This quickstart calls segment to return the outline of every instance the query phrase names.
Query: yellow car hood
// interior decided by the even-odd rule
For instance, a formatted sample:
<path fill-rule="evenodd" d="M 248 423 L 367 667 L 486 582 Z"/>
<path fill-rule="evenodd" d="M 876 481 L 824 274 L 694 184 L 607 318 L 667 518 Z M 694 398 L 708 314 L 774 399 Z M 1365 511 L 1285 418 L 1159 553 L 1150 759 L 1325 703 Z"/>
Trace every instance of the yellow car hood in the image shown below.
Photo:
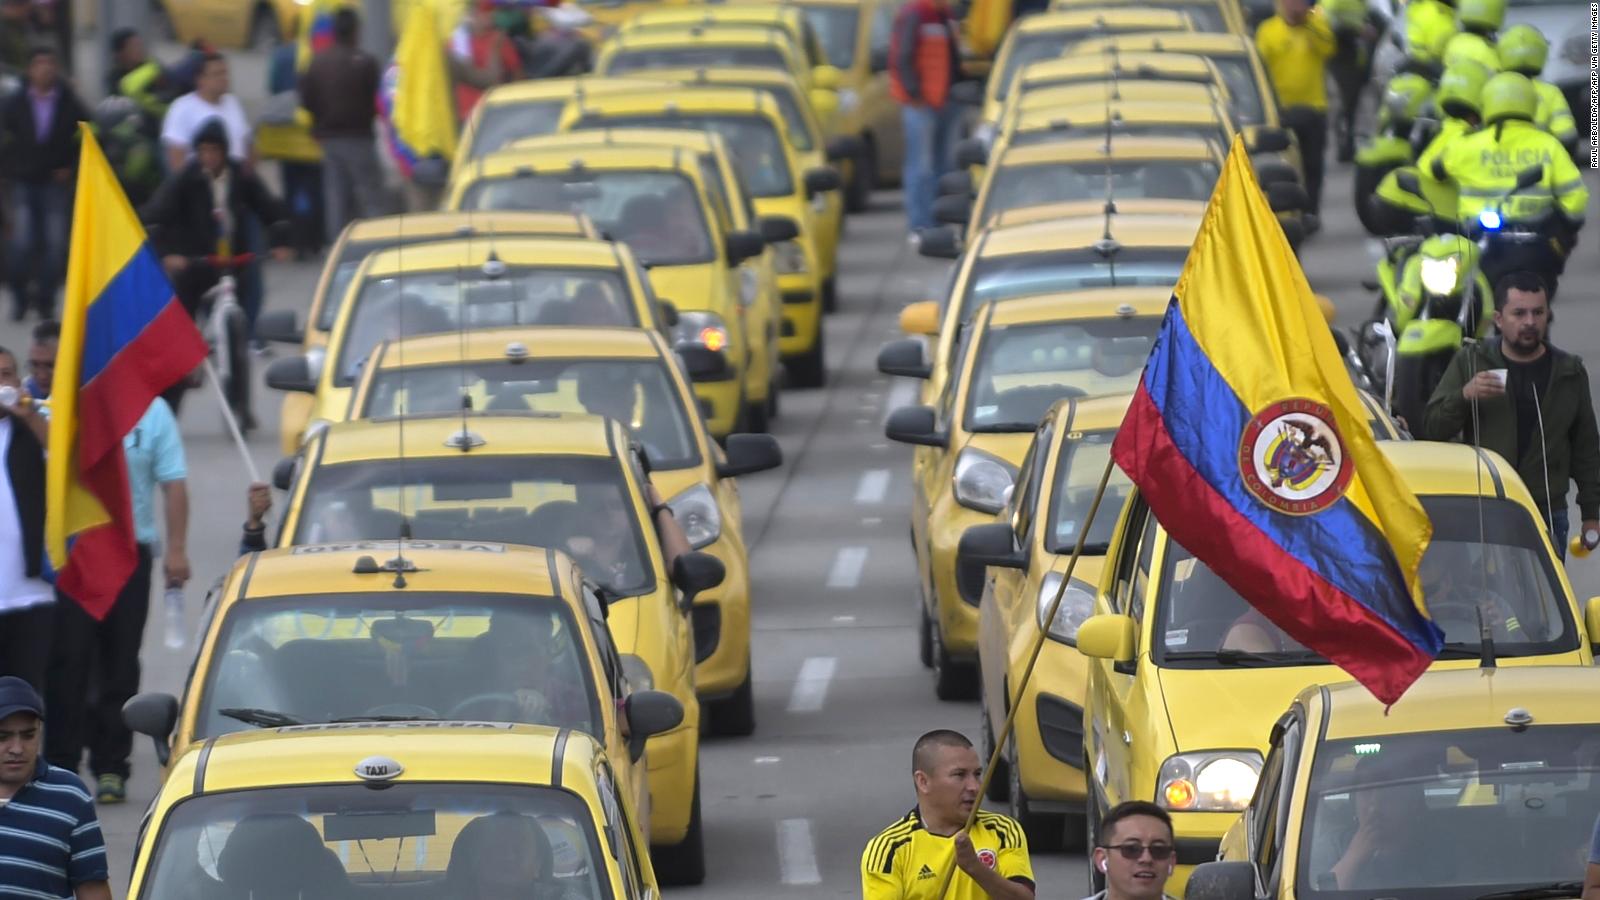
<path fill-rule="evenodd" d="M 966 445 L 986 452 L 1006 461 L 1013 466 L 1019 465 L 1035 433 L 1027 430 L 1027 432 L 981 432 L 971 434 Z"/>
<path fill-rule="evenodd" d="M 1189 669 L 1162 668 L 1158 670 L 1165 704 L 1178 752 L 1239 748 L 1266 749 L 1273 723 L 1282 715 L 1297 694 L 1311 684 L 1347 679 L 1337 667 L 1328 665 L 1253 668 Z"/>
<path fill-rule="evenodd" d="M 681 266 L 658 266 L 650 269 L 648 274 L 653 289 L 659 299 L 670 302 L 679 310 L 707 310 L 726 316 L 725 303 L 712 274 L 721 263 L 704 264 Z"/>

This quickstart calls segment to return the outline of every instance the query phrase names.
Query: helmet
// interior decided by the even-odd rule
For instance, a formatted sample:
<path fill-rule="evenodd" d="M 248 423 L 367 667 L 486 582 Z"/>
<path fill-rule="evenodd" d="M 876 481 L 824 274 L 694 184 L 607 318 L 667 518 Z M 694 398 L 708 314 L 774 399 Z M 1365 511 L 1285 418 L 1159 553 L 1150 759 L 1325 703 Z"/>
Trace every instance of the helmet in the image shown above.
<path fill-rule="evenodd" d="M 1390 120 L 1396 122 L 1410 122 L 1415 120 L 1420 114 L 1433 89 L 1429 81 L 1421 75 L 1413 73 L 1404 73 L 1391 79 L 1384 96 L 1383 102 L 1385 110 Z"/>
<path fill-rule="evenodd" d="M 1507 70 L 1533 77 L 1541 73 L 1548 59 L 1549 44 L 1542 32 L 1534 26 L 1518 23 L 1505 30 L 1499 37 L 1496 44 L 1502 63 Z"/>
<path fill-rule="evenodd" d="M 1536 120 L 1538 105 L 1538 96 L 1532 81 L 1522 74 L 1504 72 L 1494 76 L 1485 85 L 1482 92 L 1482 109 L 1485 122 L 1491 124 L 1510 119 Z"/>
<path fill-rule="evenodd" d="M 1457 17 L 1460 27 L 1464 30 L 1488 33 L 1496 31 L 1503 25 L 1506 13 L 1506 0 L 1460 0 L 1457 7 Z"/>
<path fill-rule="evenodd" d="M 1455 118 L 1482 117 L 1482 92 L 1493 73 L 1475 61 L 1464 60 L 1451 65 L 1441 76 L 1435 99 L 1438 108 L 1447 115 Z"/>
<path fill-rule="evenodd" d="M 1437 64 L 1441 62 L 1450 39 L 1459 33 L 1452 24 L 1447 27 L 1442 23 L 1432 27 L 1420 27 L 1407 35 L 1407 56 L 1413 61 L 1423 64 Z"/>

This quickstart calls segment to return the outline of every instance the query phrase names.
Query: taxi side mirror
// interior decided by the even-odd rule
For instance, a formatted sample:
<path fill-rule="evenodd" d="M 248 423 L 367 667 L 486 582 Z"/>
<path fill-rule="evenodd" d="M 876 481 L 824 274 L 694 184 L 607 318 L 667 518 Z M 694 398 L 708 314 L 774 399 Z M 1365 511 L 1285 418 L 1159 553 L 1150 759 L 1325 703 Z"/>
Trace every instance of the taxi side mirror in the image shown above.
<path fill-rule="evenodd" d="M 268 368 L 264 379 L 270 388 L 287 392 L 316 393 L 317 381 L 311 370 L 310 362 L 304 354 L 297 354 L 275 360 Z"/>
<path fill-rule="evenodd" d="M 946 173 L 938 178 L 937 188 L 940 195 L 970 195 L 974 193 L 974 186 L 971 174 L 963 169 L 960 169 Z"/>
<path fill-rule="evenodd" d="M 956 581 L 959 593 L 965 601 L 975 606 L 980 604 L 989 566 L 1024 570 L 1028 563 L 1026 550 L 1017 548 L 1015 533 L 1009 522 L 997 522 L 968 527 L 959 540 L 956 564 Z"/>
<path fill-rule="evenodd" d="M 1115 663 L 1130 663 L 1134 657 L 1136 623 L 1130 616 L 1116 614 L 1098 614 L 1090 617 L 1083 622 L 1078 631 L 1077 642 L 1079 652 L 1086 657 L 1109 660 Z"/>
<path fill-rule="evenodd" d="M 959 81 L 951 85 L 949 92 L 949 99 L 955 103 L 968 106 L 978 106 L 984 103 L 984 86 L 980 81 Z"/>
<path fill-rule="evenodd" d="M 170 738 L 179 717 L 179 701 L 174 695 L 163 693 L 148 692 L 137 694 L 127 701 L 122 708 L 123 722 L 131 731 L 149 736 L 153 739 L 158 763 L 164 767 L 169 763 L 171 756 Z"/>
<path fill-rule="evenodd" d="M 1291 145 L 1290 135 L 1285 129 L 1267 126 L 1259 126 L 1251 130 L 1247 136 L 1248 151 L 1252 153 L 1279 153 L 1287 151 Z"/>
<path fill-rule="evenodd" d="M 842 180 L 836 169 L 824 166 L 810 169 L 804 174 L 804 183 L 808 198 L 813 198 L 822 193 L 839 190 L 842 185 Z"/>
<path fill-rule="evenodd" d="M 955 259 L 959 257 L 962 246 L 960 230 L 954 226 L 945 225 L 921 230 L 918 241 L 918 253 L 924 257 L 939 259 Z"/>
<path fill-rule="evenodd" d="M 691 551 L 677 556 L 672 563 L 672 582 L 683 594 L 683 608 L 686 612 L 699 594 L 721 585 L 726 575 L 724 564 L 714 556 L 700 551 Z"/>
<path fill-rule="evenodd" d="M 979 138 L 968 138 L 957 143 L 954 152 L 955 165 L 963 168 L 986 165 L 989 157 L 989 149 Z"/>
<path fill-rule="evenodd" d="M 1587 602 L 1585 612 L 1586 630 L 1590 644 L 1600 648 L 1600 597 L 1591 597 Z"/>
<path fill-rule="evenodd" d="M 899 324 L 902 330 L 909 334 L 937 335 L 940 325 L 937 301 L 927 300 L 909 304 L 902 309 L 899 318 Z"/>
<path fill-rule="evenodd" d="M 628 749 L 631 760 L 637 762 L 643 755 L 648 737 L 671 731 L 682 723 L 685 712 L 680 701 L 671 694 L 656 690 L 641 690 L 629 694 L 623 704 L 629 730 Z"/>
<path fill-rule="evenodd" d="M 695 383 L 725 381 L 733 376 L 733 370 L 725 352 L 711 349 L 699 343 L 681 345 L 675 348 L 675 352 L 683 363 L 684 369 L 690 381 Z"/>
<path fill-rule="evenodd" d="M 280 343 L 301 343 L 304 339 L 304 331 L 299 327 L 296 312 L 292 310 L 269 310 L 261 313 L 257 318 L 256 329 L 258 337 L 265 341 Z"/>
<path fill-rule="evenodd" d="M 730 266 L 736 266 L 746 260 L 760 255 L 765 250 L 766 242 L 759 234 L 746 230 L 735 230 L 727 233 L 724 242 L 725 250 Z"/>
<path fill-rule="evenodd" d="M 928 406 L 907 406 L 894 409 L 889 416 L 885 425 L 885 435 L 891 440 L 902 443 L 944 448 L 949 438 L 937 428 L 935 410 Z"/>
<path fill-rule="evenodd" d="M 297 460 L 295 456 L 281 458 L 274 466 L 272 473 L 272 486 L 276 489 L 282 491 L 289 491 L 292 485 Z"/>
<path fill-rule="evenodd" d="M 1253 863 L 1246 861 L 1216 861 L 1198 865 L 1192 872 L 1185 888 L 1185 897 L 1191 900 L 1253 900 L 1256 896 L 1256 871 Z"/>
<path fill-rule="evenodd" d="M 946 194 L 936 198 L 932 206 L 932 211 L 935 219 L 946 224 L 961 225 L 966 225 L 971 216 L 975 200 L 970 194 L 962 194 L 956 195 Z"/>
<path fill-rule="evenodd" d="M 931 375 L 931 366 L 925 361 L 923 341 L 917 338 L 902 338 L 887 343 L 880 349 L 877 359 L 877 368 L 882 374 L 925 379 Z"/>
<path fill-rule="evenodd" d="M 769 244 L 773 244 L 785 241 L 796 240 L 799 236 L 799 227 L 796 221 L 789 216 L 775 215 L 761 216 L 757 222 L 758 229 L 763 239 Z"/>
<path fill-rule="evenodd" d="M 783 461 L 781 447 L 774 436 L 765 434 L 736 433 L 728 435 L 724 449 L 726 460 L 717 466 L 718 477 L 736 477 L 777 468 Z"/>

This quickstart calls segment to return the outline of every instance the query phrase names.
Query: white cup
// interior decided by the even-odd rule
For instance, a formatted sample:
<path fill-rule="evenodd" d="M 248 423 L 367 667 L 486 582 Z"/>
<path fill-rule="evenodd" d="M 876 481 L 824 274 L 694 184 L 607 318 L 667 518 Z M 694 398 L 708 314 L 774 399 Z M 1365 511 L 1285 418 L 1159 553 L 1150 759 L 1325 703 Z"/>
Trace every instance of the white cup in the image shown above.
<path fill-rule="evenodd" d="M 1494 369 L 1486 370 L 1489 375 L 1493 377 L 1502 389 L 1507 385 L 1508 369 L 1504 368 Z"/>
<path fill-rule="evenodd" d="M 10 385 L 0 385 L 0 406 L 8 408 L 14 407 L 20 398 L 20 393 L 17 388 Z"/>

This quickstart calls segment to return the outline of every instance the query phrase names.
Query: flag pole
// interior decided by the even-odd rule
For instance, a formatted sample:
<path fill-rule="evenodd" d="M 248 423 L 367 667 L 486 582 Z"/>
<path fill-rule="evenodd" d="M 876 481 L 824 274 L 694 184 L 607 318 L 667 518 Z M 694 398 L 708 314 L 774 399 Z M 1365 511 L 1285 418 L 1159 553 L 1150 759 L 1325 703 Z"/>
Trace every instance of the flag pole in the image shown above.
<path fill-rule="evenodd" d="M 208 356 L 203 363 L 208 383 L 212 386 L 214 395 L 218 401 L 229 432 L 245 464 L 252 483 L 258 483 L 262 481 L 259 471 L 249 451 L 241 430 L 221 384 L 220 379 L 210 358 Z"/>
<path fill-rule="evenodd" d="M 1087 535 L 1098 511 L 1115 465 L 1115 459 L 1109 457 L 1092 502 L 1063 576 L 1044 617 L 1032 646 L 1026 666 L 1016 688 L 1015 697 L 1021 697 L 1032 675 L 1043 645 L 1085 546 Z M 1003 749 L 1009 739 L 1020 704 L 1008 701 L 1008 712 L 1000 733 L 996 736 L 993 749 L 985 767 L 977 798 L 963 828 L 964 832 L 970 832 L 988 790 Z M 940 888 L 935 896 L 944 900 L 954 876 L 956 867 L 953 854 L 951 864 L 944 872 Z"/>

